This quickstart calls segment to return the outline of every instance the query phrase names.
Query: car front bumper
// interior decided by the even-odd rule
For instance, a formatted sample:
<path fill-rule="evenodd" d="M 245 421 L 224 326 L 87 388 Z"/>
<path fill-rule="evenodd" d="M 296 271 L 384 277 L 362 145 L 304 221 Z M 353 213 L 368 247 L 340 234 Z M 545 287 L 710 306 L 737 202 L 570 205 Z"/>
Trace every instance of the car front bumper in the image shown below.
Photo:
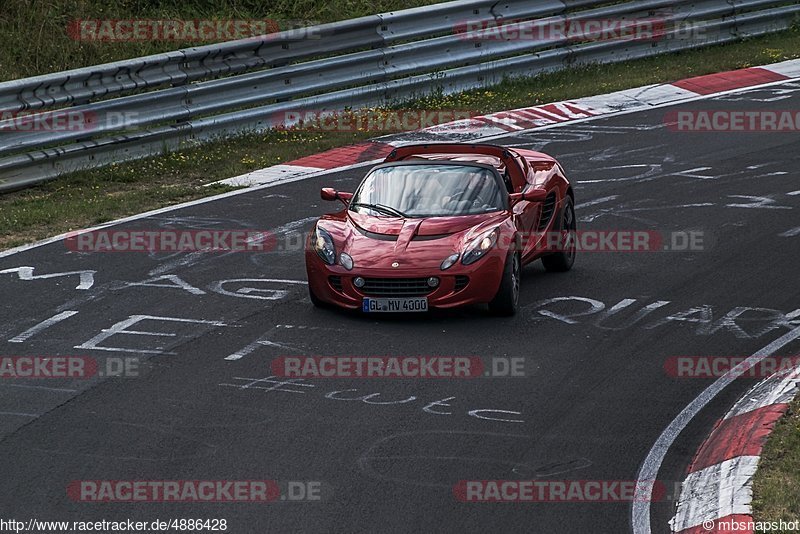
<path fill-rule="evenodd" d="M 362 309 L 363 298 L 420 297 L 427 297 L 429 308 L 450 308 L 472 304 L 488 303 L 496 296 L 502 277 L 506 257 L 499 251 L 493 251 L 471 265 L 464 265 L 458 262 L 448 269 L 406 267 L 400 268 L 359 268 L 357 264 L 350 272 L 340 265 L 328 265 L 312 250 L 306 250 L 306 263 L 309 285 L 315 296 L 324 302 L 350 309 Z M 418 292 L 407 294 L 399 293 L 377 294 L 364 288 L 358 289 L 352 282 L 357 277 L 387 281 L 399 281 L 399 279 L 426 279 L 433 276 L 439 279 L 439 285 L 422 294 Z"/>

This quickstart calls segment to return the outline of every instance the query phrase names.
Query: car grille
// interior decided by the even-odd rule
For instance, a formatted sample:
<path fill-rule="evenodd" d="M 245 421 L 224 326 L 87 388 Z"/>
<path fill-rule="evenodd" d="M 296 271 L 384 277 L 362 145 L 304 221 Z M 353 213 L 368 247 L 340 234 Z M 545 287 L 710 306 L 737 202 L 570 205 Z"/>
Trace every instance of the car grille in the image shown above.
<path fill-rule="evenodd" d="M 467 285 L 469 281 L 469 277 L 462 275 L 457 275 L 455 278 L 455 287 L 454 291 L 458 292 L 464 289 Z"/>
<path fill-rule="evenodd" d="M 365 278 L 365 284 L 360 290 L 363 294 L 379 296 L 419 296 L 429 294 L 433 289 L 427 285 L 427 278 Z"/>
<path fill-rule="evenodd" d="M 554 193 L 547 194 L 547 196 L 543 204 L 538 226 L 538 231 L 542 231 L 546 228 L 550 221 L 552 217 L 555 207 L 556 197 Z"/>
<path fill-rule="evenodd" d="M 333 289 L 341 293 L 343 289 L 341 276 L 329 276 L 329 283 Z"/>

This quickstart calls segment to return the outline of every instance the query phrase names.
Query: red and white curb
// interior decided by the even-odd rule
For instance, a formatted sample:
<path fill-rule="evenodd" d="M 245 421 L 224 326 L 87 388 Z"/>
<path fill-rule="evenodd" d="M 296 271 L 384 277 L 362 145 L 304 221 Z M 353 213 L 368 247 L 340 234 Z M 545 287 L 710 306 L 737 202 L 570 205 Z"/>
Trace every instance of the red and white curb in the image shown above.
<path fill-rule="evenodd" d="M 357 164 L 378 163 L 396 146 L 421 141 L 444 141 L 473 142 L 496 136 L 545 128 L 557 124 L 635 111 L 687 101 L 724 92 L 800 78 L 800 60 L 791 60 L 770 65 L 689 78 L 668 84 L 656 84 L 600 95 L 494 113 L 459 121 L 334 149 L 279 165 L 269 167 L 217 182 L 233 186 L 254 186 L 277 183 L 322 171 L 333 171 Z"/>
<path fill-rule="evenodd" d="M 748 391 L 715 426 L 711 433 L 698 450 L 688 470 L 688 475 L 682 486 L 675 515 L 670 522 L 672 532 L 683 534 L 698 534 L 738 532 L 754 532 L 744 527 L 752 522 L 752 480 L 755 474 L 763 445 L 778 420 L 786 411 L 790 402 L 798 392 L 800 384 L 800 367 L 787 371 L 780 372 L 762 381 Z"/>

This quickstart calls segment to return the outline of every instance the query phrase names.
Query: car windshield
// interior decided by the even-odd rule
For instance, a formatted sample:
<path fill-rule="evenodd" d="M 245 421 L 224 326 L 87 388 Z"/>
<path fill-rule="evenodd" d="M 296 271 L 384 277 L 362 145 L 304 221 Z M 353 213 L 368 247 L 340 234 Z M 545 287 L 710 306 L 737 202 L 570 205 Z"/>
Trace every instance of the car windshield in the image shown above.
<path fill-rule="evenodd" d="M 474 215 L 506 209 L 501 189 L 494 173 L 485 168 L 464 165 L 412 164 L 386 167 L 375 169 L 366 177 L 350 202 L 350 209 L 357 212 L 380 216 L 397 217 L 424 217 Z"/>

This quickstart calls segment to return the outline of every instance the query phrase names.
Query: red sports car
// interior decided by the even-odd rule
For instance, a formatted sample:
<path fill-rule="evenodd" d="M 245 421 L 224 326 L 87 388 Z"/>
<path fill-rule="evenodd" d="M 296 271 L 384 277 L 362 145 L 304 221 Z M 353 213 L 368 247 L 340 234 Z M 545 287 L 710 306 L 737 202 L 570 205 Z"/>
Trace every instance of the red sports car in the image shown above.
<path fill-rule="evenodd" d="M 346 207 L 341 211 L 321 217 L 307 237 L 306 262 L 311 302 L 316 306 L 330 304 L 368 312 L 421 312 L 433 308 L 447 308 L 471 304 L 488 304 L 490 311 L 500 315 L 513 315 L 518 309 L 521 267 L 540 258 L 548 271 L 568 271 L 575 260 L 575 218 L 573 189 L 558 161 L 543 153 L 484 144 L 424 144 L 398 147 L 382 163 L 371 169 L 353 194 L 325 188 L 320 192 L 323 200 L 340 200 Z"/>

